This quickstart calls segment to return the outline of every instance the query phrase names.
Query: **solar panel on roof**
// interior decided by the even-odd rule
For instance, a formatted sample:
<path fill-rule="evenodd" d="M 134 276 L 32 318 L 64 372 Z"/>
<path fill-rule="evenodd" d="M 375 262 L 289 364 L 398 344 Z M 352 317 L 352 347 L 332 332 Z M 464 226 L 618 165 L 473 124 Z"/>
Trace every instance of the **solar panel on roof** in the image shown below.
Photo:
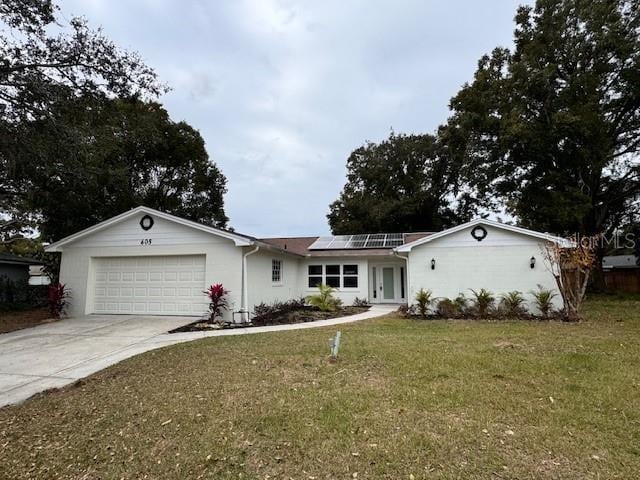
<path fill-rule="evenodd" d="M 386 236 L 386 234 L 373 234 L 369 236 L 369 238 L 366 243 L 366 248 L 379 248 L 384 247 L 385 240 Z"/>
<path fill-rule="evenodd" d="M 328 248 L 331 243 L 334 237 L 330 236 L 328 237 L 320 237 L 308 248 L 313 249 L 324 249 Z"/>
<path fill-rule="evenodd" d="M 320 237 L 308 247 L 311 250 L 330 250 L 353 249 L 386 248 L 392 248 L 404 244 L 404 234 L 400 233 L 382 233 L 380 234 L 369 234 L 341 235 Z"/>
<path fill-rule="evenodd" d="M 363 248 L 365 247 L 367 239 L 368 239 L 369 235 L 365 234 L 359 234 L 357 235 L 353 235 L 348 243 L 346 248 L 354 249 Z"/>
<path fill-rule="evenodd" d="M 388 234 L 386 238 L 385 245 L 387 247 L 394 247 L 402 245 L 405 242 L 403 241 L 404 235 L 401 233 L 395 233 L 393 234 Z"/>
<path fill-rule="evenodd" d="M 350 235 L 341 235 L 339 236 L 334 236 L 333 239 L 328 248 L 333 249 L 345 249 L 351 237 Z"/>

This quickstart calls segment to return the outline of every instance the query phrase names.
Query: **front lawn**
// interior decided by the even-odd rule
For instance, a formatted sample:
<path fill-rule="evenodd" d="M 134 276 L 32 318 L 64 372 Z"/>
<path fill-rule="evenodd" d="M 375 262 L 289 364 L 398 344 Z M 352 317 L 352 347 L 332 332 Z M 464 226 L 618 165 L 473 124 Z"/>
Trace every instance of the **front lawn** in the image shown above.
<path fill-rule="evenodd" d="M 204 478 L 284 479 L 375 478 L 404 479 L 441 478 L 523 479 L 554 478 L 597 479 L 636 478 L 640 467 L 640 298 L 601 297 L 588 303 L 588 323 L 574 324 L 534 322 L 426 321 L 387 318 L 338 327 L 343 333 L 339 362 L 328 362 L 328 340 L 337 328 L 313 329 L 280 333 L 211 338 L 142 354 L 101 372 L 72 387 L 39 396 L 20 406 L 0 409 L 0 478 L 142 478 L 165 479 Z"/>

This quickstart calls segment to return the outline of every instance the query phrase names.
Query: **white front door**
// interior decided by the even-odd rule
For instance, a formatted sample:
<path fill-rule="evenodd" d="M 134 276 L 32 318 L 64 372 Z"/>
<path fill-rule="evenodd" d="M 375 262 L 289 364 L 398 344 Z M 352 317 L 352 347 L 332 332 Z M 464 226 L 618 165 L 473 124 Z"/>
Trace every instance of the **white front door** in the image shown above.
<path fill-rule="evenodd" d="M 398 303 L 403 301 L 405 286 L 403 275 L 404 275 L 404 267 L 394 264 L 377 264 L 372 266 L 371 274 L 372 286 L 371 298 L 373 303 Z"/>

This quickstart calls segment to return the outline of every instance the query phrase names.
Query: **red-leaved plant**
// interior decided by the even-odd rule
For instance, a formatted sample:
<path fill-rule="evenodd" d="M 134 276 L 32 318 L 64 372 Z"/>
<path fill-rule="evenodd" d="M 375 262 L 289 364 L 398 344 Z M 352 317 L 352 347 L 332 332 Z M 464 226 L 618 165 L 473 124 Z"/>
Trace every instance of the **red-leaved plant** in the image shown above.
<path fill-rule="evenodd" d="M 66 312 L 66 308 L 68 307 L 71 296 L 70 291 L 65 284 L 58 283 L 49 285 L 48 290 L 48 304 L 50 313 L 54 318 L 58 319 Z"/>
<path fill-rule="evenodd" d="M 209 319 L 209 323 L 214 323 L 218 317 L 222 317 L 224 311 L 228 310 L 229 306 L 226 295 L 230 292 L 224 288 L 222 284 L 213 284 L 204 292 L 207 296 L 209 300 L 209 308 L 210 314 Z"/>

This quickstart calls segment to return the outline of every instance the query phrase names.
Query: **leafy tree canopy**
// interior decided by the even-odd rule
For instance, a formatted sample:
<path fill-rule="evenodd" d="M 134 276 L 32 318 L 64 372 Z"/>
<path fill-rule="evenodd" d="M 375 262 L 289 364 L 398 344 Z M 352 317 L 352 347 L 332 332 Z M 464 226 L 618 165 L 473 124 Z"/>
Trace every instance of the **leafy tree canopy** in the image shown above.
<path fill-rule="evenodd" d="M 535 7 L 521 7 L 516 15 L 515 50 L 499 48 L 480 60 L 473 82 L 462 89 L 450 102 L 453 113 L 446 128 L 456 133 L 457 143 L 451 145 L 466 161 L 467 182 L 483 196 L 501 203 L 526 226 L 545 231 L 593 234 L 617 228 L 623 220 L 638 213 L 638 196 L 640 192 L 640 168 L 638 158 L 640 143 L 640 2 L 636 0 L 537 0 Z"/>
<path fill-rule="evenodd" d="M 166 87 L 158 82 L 155 72 L 145 65 L 137 53 L 122 50 L 104 36 L 100 29 L 92 30 L 84 17 L 74 17 L 66 25 L 56 17 L 57 7 L 49 0 L 4 0 L 0 4 L 0 20 L 4 24 L 0 32 L 0 103 L 2 118 L 7 121 L 48 115 L 50 105 L 69 95 L 95 96 L 112 95 L 124 97 L 149 94 L 157 95 L 165 91 Z"/>
<path fill-rule="evenodd" d="M 0 126 L 0 240 L 12 240 L 34 229 L 42 233 L 46 240 L 57 239 L 140 204 L 144 204 L 211 225 L 225 226 L 227 221 L 223 207 L 226 179 L 208 157 L 200 134 L 184 122 L 173 122 L 159 104 L 147 101 L 167 90 L 158 80 L 155 72 L 143 63 L 138 54 L 120 49 L 99 30 L 92 30 L 84 18 L 72 18 L 67 24 L 59 21 L 55 4 L 50 0 L 4 0 L 0 5 Z"/>
<path fill-rule="evenodd" d="M 203 139 L 198 132 L 184 122 L 173 122 L 166 111 L 158 103 L 118 99 L 99 102 L 78 97 L 75 102 L 64 102 L 52 109 L 50 119 L 27 123 L 24 135 L 35 140 L 23 148 L 20 177 L 26 179 L 25 210 L 39 213 L 39 228 L 46 241 L 58 239 L 142 204 L 213 226 L 225 227 L 228 220 L 223 209 L 223 196 L 226 191 L 226 178 L 208 157 Z M 66 130 L 62 132 L 57 128 L 58 124 L 66 125 Z M 43 151 L 51 157 L 41 159 Z"/>
<path fill-rule="evenodd" d="M 392 133 L 388 139 L 378 144 L 369 143 L 355 150 L 347 160 L 347 182 L 338 200 L 330 205 L 329 222 L 333 234 L 422 231 L 438 230 L 468 219 L 473 205 L 472 198 L 459 190 L 458 167 L 434 135 L 399 135 Z"/>

